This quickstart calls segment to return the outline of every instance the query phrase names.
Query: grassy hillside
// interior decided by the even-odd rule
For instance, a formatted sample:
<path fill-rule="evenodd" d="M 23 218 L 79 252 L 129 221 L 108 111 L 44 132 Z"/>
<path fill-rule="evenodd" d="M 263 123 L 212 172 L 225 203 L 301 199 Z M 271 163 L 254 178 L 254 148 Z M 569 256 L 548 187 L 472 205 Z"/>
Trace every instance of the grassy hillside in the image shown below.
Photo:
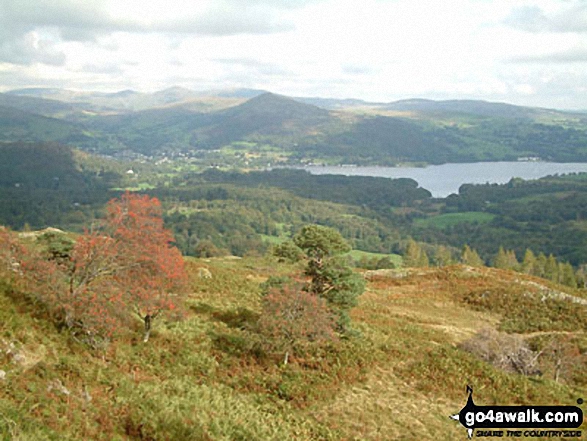
<path fill-rule="evenodd" d="M 90 350 L 50 324 L 36 308 L 4 280 L 0 287 L 0 369 L 6 374 L 0 381 L 0 438 L 24 440 L 50 439 L 249 440 L 308 440 L 465 439 L 465 430 L 447 417 L 465 406 L 465 385 L 473 385 L 477 404 L 573 404 L 587 393 L 586 377 L 570 375 L 556 384 L 546 359 L 542 376 L 529 377 L 500 370 L 459 346 L 484 328 L 514 331 L 532 345 L 543 345 L 549 338 L 568 337 L 586 352 L 587 306 L 574 302 L 557 286 L 504 271 L 459 266 L 425 270 L 377 271 L 365 273 L 369 284 L 352 316 L 358 336 L 322 347 L 298 347 L 287 366 L 281 366 L 282 354 L 266 346 L 254 327 L 260 311 L 260 283 L 271 275 L 288 274 L 296 269 L 266 259 L 188 259 L 191 285 L 181 320 L 157 324 L 148 344 L 140 343 L 132 332 L 101 350 Z M 212 277 L 202 276 L 204 267 Z M 540 298 L 550 296 L 546 303 Z"/>
<path fill-rule="evenodd" d="M 587 160 L 587 118 L 582 114 L 477 101 L 456 100 L 448 101 L 408 100 L 385 104 L 366 103 L 354 100 L 294 99 L 260 91 L 246 91 L 200 93 L 177 87 L 149 94 L 129 91 L 108 94 L 49 89 L 16 91 L 0 95 L 0 123 L 6 140 L 56 140 L 94 151 L 111 154 L 131 151 L 159 158 L 180 153 L 194 157 L 207 152 L 220 150 L 220 155 L 214 156 L 215 164 L 232 165 L 235 145 L 244 153 L 255 154 L 270 148 L 275 153 L 254 164 L 258 168 L 278 158 L 291 163 L 314 162 L 389 165 L 408 162 L 434 163 L 515 160 L 520 157 L 537 157 L 558 162 Z M 51 132 L 44 139 L 38 136 L 49 125 L 62 124 L 60 136 Z M 50 120 L 39 118 L 51 116 Z"/>
<path fill-rule="evenodd" d="M 87 141 L 89 138 L 88 134 L 84 132 L 83 128 L 71 123 L 55 118 L 42 116 L 38 114 L 25 111 L 12 107 L 4 106 L 0 105 L 0 142 L 20 141 L 39 142 L 48 142 L 75 143 Z"/>

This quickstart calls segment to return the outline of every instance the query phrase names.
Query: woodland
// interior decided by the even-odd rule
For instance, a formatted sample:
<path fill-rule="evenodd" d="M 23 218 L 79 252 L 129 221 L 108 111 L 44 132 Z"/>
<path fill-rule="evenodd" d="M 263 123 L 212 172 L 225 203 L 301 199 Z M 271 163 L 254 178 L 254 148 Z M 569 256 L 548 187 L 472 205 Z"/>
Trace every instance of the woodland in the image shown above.
<path fill-rule="evenodd" d="M 221 440 L 457 439 L 467 435 L 462 426 L 449 418 L 466 404 L 466 386 L 473 386 L 476 403 L 503 405 L 577 405 L 587 391 L 587 248 L 587 174 L 551 176 L 529 181 L 513 178 L 507 184 L 464 185 L 452 196 L 438 199 L 412 179 L 315 175 L 286 166 L 313 163 L 391 164 L 483 160 L 511 160 L 528 155 L 556 161 L 585 161 L 584 115 L 475 102 L 433 102 L 418 100 L 376 106 L 361 102 L 341 111 L 338 102 L 328 108 L 271 94 L 189 99 L 178 104 L 160 95 L 86 96 L 79 102 L 52 100 L 25 92 L 0 94 L 0 278 L 0 439 Z"/>

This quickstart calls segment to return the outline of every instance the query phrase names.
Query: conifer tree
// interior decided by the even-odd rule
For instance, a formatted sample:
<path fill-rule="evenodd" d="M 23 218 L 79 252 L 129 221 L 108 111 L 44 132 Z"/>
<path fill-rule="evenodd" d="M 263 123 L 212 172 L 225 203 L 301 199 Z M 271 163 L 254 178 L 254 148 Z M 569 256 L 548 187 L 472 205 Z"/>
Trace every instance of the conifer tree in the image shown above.
<path fill-rule="evenodd" d="M 559 274 L 558 264 L 555 257 L 551 253 L 547 258 L 544 270 L 544 278 L 558 283 L 558 272 Z"/>
<path fill-rule="evenodd" d="M 509 267 L 508 257 L 503 247 L 501 246 L 500 245 L 498 252 L 493 261 L 493 267 L 500 269 L 508 269 Z"/>
<path fill-rule="evenodd" d="M 418 243 L 411 238 L 409 238 L 406 247 L 403 259 L 404 259 L 404 266 L 409 267 L 425 267 L 429 266 L 429 259 L 427 253 L 422 249 Z"/>
<path fill-rule="evenodd" d="M 506 253 L 508 269 L 515 270 L 513 271 L 518 271 L 520 266 L 520 263 L 518 262 L 517 257 L 514 250 L 510 250 L 506 252 Z"/>
<path fill-rule="evenodd" d="M 436 249 L 433 260 L 436 266 L 445 266 L 450 265 L 454 262 L 450 250 L 446 247 L 440 244 Z"/>
<path fill-rule="evenodd" d="M 559 263 L 559 283 L 568 286 L 575 288 L 577 287 L 577 281 L 575 275 L 574 269 L 570 263 Z"/>
<path fill-rule="evenodd" d="M 475 267 L 484 266 L 484 262 L 483 261 L 475 250 L 470 248 L 467 244 L 463 248 L 461 255 L 461 262 L 466 265 L 475 266 Z"/>
<path fill-rule="evenodd" d="M 545 277 L 545 271 L 547 262 L 547 258 L 544 253 L 540 252 L 536 260 L 535 268 L 532 274 L 533 275 L 540 277 Z"/>
<path fill-rule="evenodd" d="M 534 254 L 530 249 L 526 249 L 525 253 L 524 258 L 521 265 L 521 272 L 522 272 L 526 274 L 534 274 L 536 270 L 537 260 L 536 256 Z"/>
<path fill-rule="evenodd" d="M 337 317 L 338 331 L 345 332 L 349 331 L 350 323 L 349 311 L 358 304 L 358 296 L 364 292 L 365 284 L 363 278 L 353 272 L 347 259 L 340 255 L 351 249 L 339 232 L 331 228 L 317 225 L 306 225 L 293 238 L 294 244 L 306 253 L 307 263 L 305 274 L 312 279 L 307 287 L 307 291 L 321 298 L 325 299 L 330 309 Z"/>
<path fill-rule="evenodd" d="M 407 242 L 406 248 L 403 256 L 403 260 L 404 266 L 409 267 L 414 267 L 418 266 L 420 258 L 421 250 L 418 244 L 410 237 Z"/>
<path fill-rule="evenodd" d="M 418 267 L 429 267 L 430 264 L 428 255 L 427 255 L 426 251 L 422 249 L 418 260 Z"/>

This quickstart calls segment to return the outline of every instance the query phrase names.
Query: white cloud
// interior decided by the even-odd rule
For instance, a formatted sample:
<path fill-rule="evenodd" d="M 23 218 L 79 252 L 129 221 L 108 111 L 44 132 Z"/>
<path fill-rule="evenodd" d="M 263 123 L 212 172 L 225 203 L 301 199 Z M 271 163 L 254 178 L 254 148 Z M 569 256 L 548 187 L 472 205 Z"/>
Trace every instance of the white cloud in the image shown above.
<path fill-rule="evenodd" d="M 0 41 L 0 60 L 15 64 L 19 64 L 26 65 L 36 63 L 41 63 L 51 65 L 65 65 L 65 56 L 50 39 L 43 38 L 38 32 L 32 31 L 25 34 L 19 39 Z"/>
<path fill-rule="evenodd" d="M 563 2 L 552 2 L 552 4 L 558 4 L 557 8 L 543 8 L 536 4 L 530 5 L 525 5 L 514 8 L 509 16 L 505 19 L 505 23 L 523 30 L 534 32 L 560 32 L 564 33 L 573 32 L 587 32 L 587 3 L 581 0 Z"/>
<path fill-rule="evenodd" d="M 376 101 L 386 101 L 412 97 L 489 99 L 516 103 L 549 106 L 554 102 L 565 107 L 585 107 L 587 74 L 582 64 L 587 56 L 587 3 L 574 0 L 446 0 L 440 3 L 421 0 L 257 0 L 208 0 L 196 2 L 192 0 L 94 0 L 90 3 L 71 0 L 1 0 L 0 5 L 0 63 L 0 71 L 20 74 L 23 83 L 61 85 L 77 89 L 97 87 L 109 90 L 131 88 L 150 91 L 176 84 L 196 89 L 228 87 L 255 87 L 295 96 L 353 97 Z"/>

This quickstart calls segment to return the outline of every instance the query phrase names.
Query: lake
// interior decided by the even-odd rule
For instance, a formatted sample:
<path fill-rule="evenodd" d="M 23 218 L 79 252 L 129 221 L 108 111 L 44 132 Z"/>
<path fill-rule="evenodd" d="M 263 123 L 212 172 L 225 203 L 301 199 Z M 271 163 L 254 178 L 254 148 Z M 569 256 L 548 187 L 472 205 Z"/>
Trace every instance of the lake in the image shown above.
<path fill-rule="evenodd" d="M 423 167 L 392 167 L 336 166 L 306 166 L 302 168 L 312 174 L 334 174 L 352 176 L 368 176 L 394 178 L 411 178 L 417 181 L 420 186 L 430 191 L 434 197 L 445 197 L 453 193 L 457 193 L 460 186 L 465 183 L 481 184 L 488 183 L 504 184 L 514 177 L 521 178 L 526 180 L 535 179 L 549 175 L 579 172 L 587 172 L 587 163 L 554 163 L 537 161 L 539 162 L 490 162 L 468 163 L 453 163 Z"/>

